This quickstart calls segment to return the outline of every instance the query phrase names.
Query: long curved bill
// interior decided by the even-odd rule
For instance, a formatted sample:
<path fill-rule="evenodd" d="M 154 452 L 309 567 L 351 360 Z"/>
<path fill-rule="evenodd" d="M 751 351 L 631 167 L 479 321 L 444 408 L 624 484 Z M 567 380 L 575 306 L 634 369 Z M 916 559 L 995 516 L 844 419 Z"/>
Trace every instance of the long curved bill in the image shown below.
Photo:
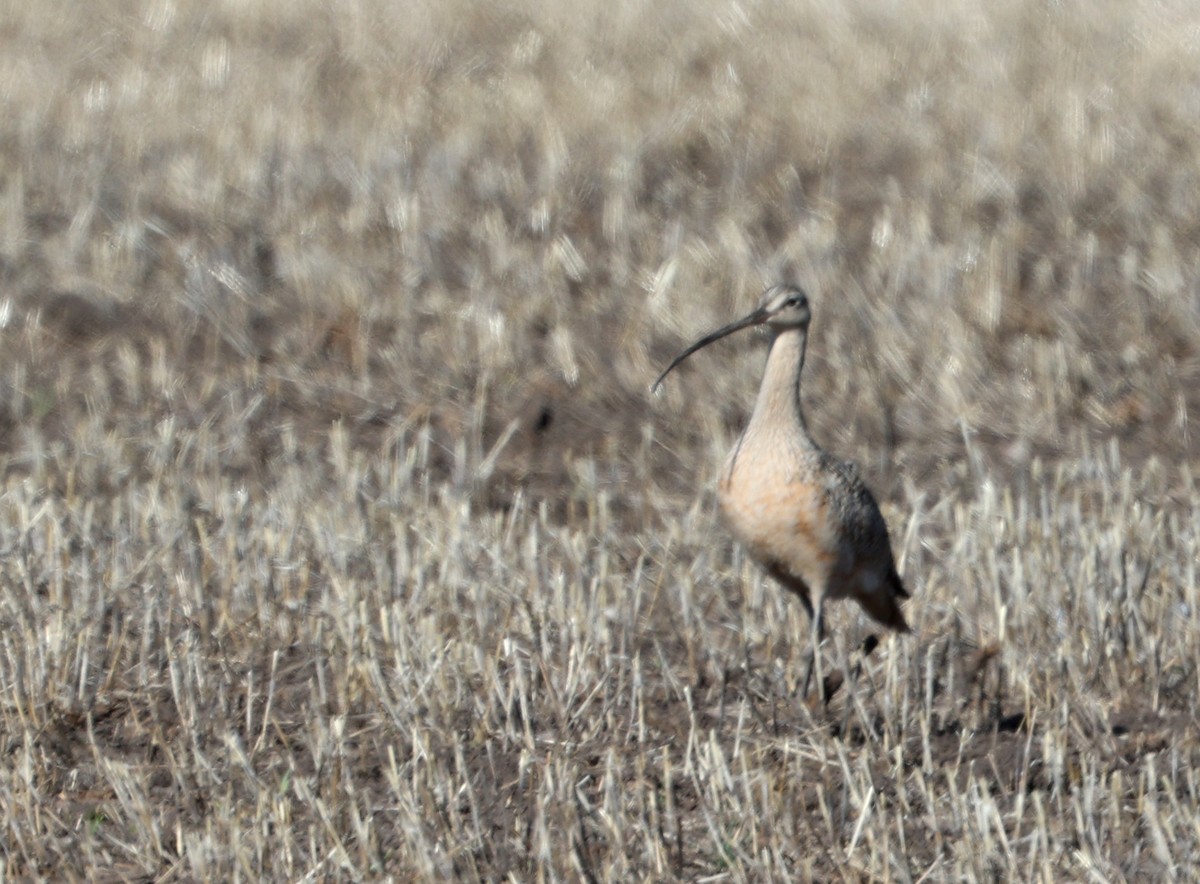
<path fill-rule="evenodd" d="M 743 318 L 721 328 L 697 340 L 677 356 L 659 376 L 650 388 L 651 393 L 657 393 L 665 377 L 677 366 L 696 351 L 728 335 L 745 328 L 761 324 L 768 317 L 765 309 L 759 308 Z"/>

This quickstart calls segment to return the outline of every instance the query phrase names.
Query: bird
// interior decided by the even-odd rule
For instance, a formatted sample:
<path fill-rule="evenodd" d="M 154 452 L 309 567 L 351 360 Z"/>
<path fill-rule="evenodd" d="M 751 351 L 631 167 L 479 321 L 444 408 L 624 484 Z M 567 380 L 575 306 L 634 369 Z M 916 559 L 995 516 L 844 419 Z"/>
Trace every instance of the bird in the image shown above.
<path fill-rule="evenodd" d="M 772 334 L 764 374 L 749 421 L 724 462 L 717 486 L 718 507 L 729 530 L 770 577 L 799 598 L 810 620 L 812 647 L 802 693 L 807 694 L 823 636 L 825 603 L 840 599 L 852 599 L 876 622 L 898 633 L 910 633 L 900 602 L 910 597 L 895 566 L 887 524 L 876 501 L 853 465 L 821 449 L 809 432 L 801 398 L 801 379 L 812 312 L 807 294 L 797 285 L 786 283 L 768 286 L 753 312 L 698 339 L 673 359 L 650 388 L 656 393 L 669 373 L 693 353 L 739 330 L 762 325 Z"/>

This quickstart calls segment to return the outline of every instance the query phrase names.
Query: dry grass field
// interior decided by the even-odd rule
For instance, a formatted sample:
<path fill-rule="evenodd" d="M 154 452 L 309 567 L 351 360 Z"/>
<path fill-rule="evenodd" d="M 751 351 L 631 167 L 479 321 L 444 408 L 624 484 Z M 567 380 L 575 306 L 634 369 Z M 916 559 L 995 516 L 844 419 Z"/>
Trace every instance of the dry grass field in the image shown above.
<path fill-rule="evenodd" d="M 635 881 L 1152 881 L 1200 878 L 1200 514 L 1200 14 L 1188 2 L 814 2 L 418 3 L 231 0 L 2 3 L 0 50 L 0 878 L 108 881 L 336 880 Z M 815 305 L 804 397 L 815 437 L 860 466 L 889 520 L 915 634 L 883 641 L 827 705 L 797 696 L 809 643 L 803 610 L 761 575 L 720 527 L 711 488 L 721 460 L 749 413 L 766 346 L 750 332 L 696 355 L 652 398 L 646 386 L 687 340 L 746 311 L 766 283 L 799 281 Z M 826 660 L 846 661 L 870 629 L 855 607 L 833 609 Z"/>

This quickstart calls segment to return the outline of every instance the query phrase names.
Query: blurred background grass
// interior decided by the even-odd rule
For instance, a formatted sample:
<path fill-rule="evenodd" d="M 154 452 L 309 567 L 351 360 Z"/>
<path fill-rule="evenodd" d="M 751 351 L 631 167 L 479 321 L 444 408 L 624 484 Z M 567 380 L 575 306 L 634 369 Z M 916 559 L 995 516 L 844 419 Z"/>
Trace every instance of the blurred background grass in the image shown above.
<path fill-rule="evenodd" d="M 200 4 L 100 2 L 59 16 L 52 6 L 9 5 L 5 13 L 0 178 L 0 269 L 11 308 L 3 351 L 8 431 L 61 437 L 90 397 L 113 401 L 112 421 L 153 420 L 167 405 L 163 389 L 130 404 L 100 354 L 131 343 L 143 363 L 158 340 L 176 395 L 207 413 L 211 394 L 270 386 L 253 431 L 227 453 L 251 474 L 265 469 L 282 420 L 320 437 L 333 417 L 350 421 L 363 445 L 378 445 L 379 427 L 409 421 L 431 428 L 443 476 L 467 477 L 515 420 L 492 470 L 497 503 L 520 484 L 559 497 L 575 456 L 599 458 L 614 493 L 631 494 L 625 463 L 650 431 L 651 479 L 683 494 L 746 414 L 761 353 L 747 344 L 707 354 L 653 406 L 645 384 L 682 340 L 745 309 L 766 282 L 793 277 L 815 295 L 817 320 L 808 393 L 819 439 L 862 462 L 876 482 L 935 481 L 943 465 L 962 458 L 964 425 L 998 468 L 1073 456 L 1083 438 L 1119 437 L 1128 456 L 1194 462 L 1199 301 L 1194 277 L 1200 214 L 1195 23 L 1186 4 L 944 3 L 924 15 L 903 4 L 623 4 L 583 11 L 531 4 Z M 72 344 L 44 361 L 43 330 Z M 105 343 L 76 361 L 79 341 Z M 41 407 L 21 401 L 42 388 Z"/>

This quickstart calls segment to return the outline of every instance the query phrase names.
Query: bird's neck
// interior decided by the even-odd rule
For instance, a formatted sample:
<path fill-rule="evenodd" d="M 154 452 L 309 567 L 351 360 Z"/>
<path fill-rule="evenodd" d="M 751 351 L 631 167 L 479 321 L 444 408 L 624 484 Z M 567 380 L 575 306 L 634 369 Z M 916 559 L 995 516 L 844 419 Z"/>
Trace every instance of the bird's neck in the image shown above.
<path fill-rule="evenodd" d="M 801 405 L 801 376 L 805 355 L 807 336 L 806 330 L 797 328 L 782 331 L 776 334 L 771 345 L 763 378 L 746 433 L 781 430 L 787 432 L 799 428 L 802 442 L 811 444 Z"/>

